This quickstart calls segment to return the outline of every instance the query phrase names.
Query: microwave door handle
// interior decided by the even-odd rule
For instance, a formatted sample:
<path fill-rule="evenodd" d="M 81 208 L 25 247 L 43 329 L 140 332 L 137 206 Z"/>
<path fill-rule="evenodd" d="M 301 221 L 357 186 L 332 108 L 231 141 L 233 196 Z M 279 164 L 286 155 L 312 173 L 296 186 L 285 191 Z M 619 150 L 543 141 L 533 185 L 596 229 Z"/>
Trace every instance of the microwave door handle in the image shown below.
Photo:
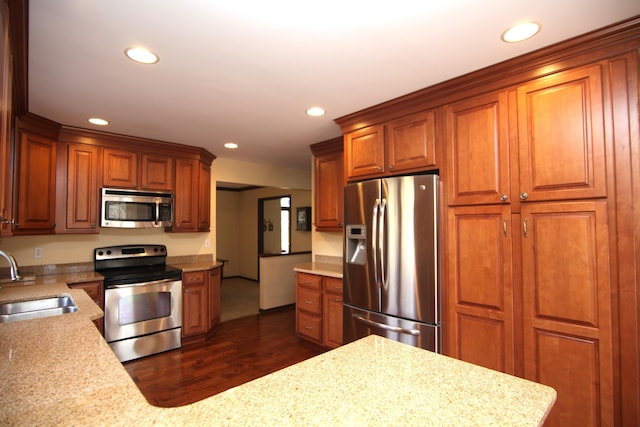
<path fill-rule="evenodd" d="M 156 200 L 156 206 L 155 219 L 154 223 L 157 228 L 159 226 L 160 210 L 160 201 L 158 200 Z"/>

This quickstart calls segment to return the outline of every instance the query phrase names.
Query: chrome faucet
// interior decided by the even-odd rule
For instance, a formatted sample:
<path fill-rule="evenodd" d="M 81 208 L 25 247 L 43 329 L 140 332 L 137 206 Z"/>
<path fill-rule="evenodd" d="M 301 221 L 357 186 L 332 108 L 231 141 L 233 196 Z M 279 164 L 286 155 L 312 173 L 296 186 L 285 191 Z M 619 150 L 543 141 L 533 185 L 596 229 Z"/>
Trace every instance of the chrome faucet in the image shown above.
<path fill-rule="evenodd" d="M 7 259 L 10 265 L 10 273 L 11 281 L 18 281 L 22 279 L 22 276 L 20 275 L 19 268 L 15 259 L 12 255 L 1 250 L 0 251 L 0 256 L 2 256 Z"/>

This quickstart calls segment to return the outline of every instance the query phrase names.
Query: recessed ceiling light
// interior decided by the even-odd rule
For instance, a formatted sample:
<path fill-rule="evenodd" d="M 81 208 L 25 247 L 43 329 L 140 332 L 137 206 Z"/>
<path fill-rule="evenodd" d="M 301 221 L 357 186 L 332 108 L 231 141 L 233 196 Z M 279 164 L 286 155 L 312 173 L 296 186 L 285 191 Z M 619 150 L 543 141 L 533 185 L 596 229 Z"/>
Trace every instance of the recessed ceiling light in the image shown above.
<path fill-rule="evenodd" d="M 312 107 L 306 110 L 306 114 L 310 116 L 315 117 L 323 116 L 326 112 L 323 108 L 319 107 Z"/>
<path fill-rule="evenodd" d="M 224 144 L 224 147 L 230 149 L 234 149 L 238 148 L 238 144 L 233 142 L 228 142 Z"/>
<path fill-rule="evenodd" d="M 125 53 L 128 58 L 136 62 L 146 64 L 153 64 L 159 62 L 159 57 L 154 53 L 147 49 L 139 47 L 132 47 L 125 49 Z"/>
<path fill-rule="evenodd" d="M 104 126 L 109 125 L 109 121 L 105 120 L 106 119 L 97 118 L 93 117 L 95 118 L 89 118 L 88 121 L 89 122 L 95 125 L 97 125 Z"/>
<path fill-rule="evenodd" d="M 501 37 L 503 41 L 510 43 L 514 43 L 528 39 L 532 37 L 540 31 L 541 27 L 540 23 L 530 21 L 517 24 L 513 26 L 504 32 Z"/>

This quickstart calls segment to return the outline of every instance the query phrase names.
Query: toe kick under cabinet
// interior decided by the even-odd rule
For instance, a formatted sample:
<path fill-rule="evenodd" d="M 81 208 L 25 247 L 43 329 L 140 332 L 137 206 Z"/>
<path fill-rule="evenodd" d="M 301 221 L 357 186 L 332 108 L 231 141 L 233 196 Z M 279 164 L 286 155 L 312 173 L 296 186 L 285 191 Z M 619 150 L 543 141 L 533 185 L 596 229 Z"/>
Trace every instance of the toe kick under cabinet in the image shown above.
<path fill-rule="evenodd" d="M 343 284 L 342 279 L 328 276 L 297 272 L 296 277 L 296 332 L 302 338 L 324 346 L 334 348 L 342 345 L 342 336 Z"/>

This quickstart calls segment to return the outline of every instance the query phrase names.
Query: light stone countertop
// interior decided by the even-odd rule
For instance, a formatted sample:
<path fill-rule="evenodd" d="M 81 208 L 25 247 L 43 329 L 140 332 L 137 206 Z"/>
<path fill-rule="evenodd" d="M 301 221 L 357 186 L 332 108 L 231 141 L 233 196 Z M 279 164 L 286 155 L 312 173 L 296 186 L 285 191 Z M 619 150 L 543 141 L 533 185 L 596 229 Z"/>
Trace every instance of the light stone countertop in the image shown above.
<path fill-rule="evenodd" d="M 557 397 L 555 391 L 548 387 L 375 336 L 368 337 L 198 402 L 178 408 L 156 408 L 147 402 L 90 320 L 102 313 L 82 290 L 69 290 L 64 282 L 0 289 L 0 302 L 18 298 L 69 293 L 79 306 L 78 312 L 53 317 L 0 324 L 0 425 L 137 425 L 294 426 L 360 425 L 379 426 L 393 425 L 450 426 L 540 426 Z"/>
<path fill-rule="evenodd" d="M 299 272 L 314 274 L 337 278 L 343 278 L 343 269 L 342 264 L 325 263 L 317 262 L 307 262 L 295 265 L 294 271 Z"/>

